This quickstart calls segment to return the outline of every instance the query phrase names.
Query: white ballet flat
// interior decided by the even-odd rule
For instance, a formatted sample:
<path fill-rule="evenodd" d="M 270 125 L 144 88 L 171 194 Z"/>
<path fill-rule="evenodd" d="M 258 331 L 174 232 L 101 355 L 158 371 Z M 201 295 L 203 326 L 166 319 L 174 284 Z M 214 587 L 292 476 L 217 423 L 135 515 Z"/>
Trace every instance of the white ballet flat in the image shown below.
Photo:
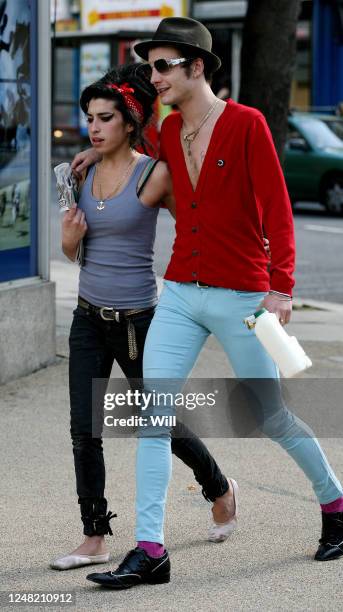
<path fill-rule="evenodd" d="M 94 564 L 105 563 L 109 561 L 110 557 L 110 552 L 105 554 L 95 555 L 94 556 L 86 555 L 68 555 L 59 558 L 55 560 L 50 563 L 50 567 L 53 569 L 62 570 L 67 570 L 81 567 Z"/>
<path fill-rule="evenodd" d="M 228 522 L 224 523 L 217 523 L 213 521 L 208 531 L 208 540 L 216 543 L 223 542 L 237 529 L 238 507 L 238 485 L 234 479 L 229 479 L 229 482 L 232 488 L 235 508 L 235 512 L 232 518 Z"/>

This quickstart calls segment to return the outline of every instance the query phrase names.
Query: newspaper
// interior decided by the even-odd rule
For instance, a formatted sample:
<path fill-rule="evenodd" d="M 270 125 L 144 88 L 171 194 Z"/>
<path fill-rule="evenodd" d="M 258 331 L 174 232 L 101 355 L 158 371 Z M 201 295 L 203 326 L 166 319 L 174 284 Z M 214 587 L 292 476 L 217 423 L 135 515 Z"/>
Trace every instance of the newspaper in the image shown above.
<path fill-rule="evenodd" d="M 70 210 L 76 202 L 76 204 L 78 203 L 79 195 L 78 182 L 71 170 L 70 164 L 65 162 L 60 164 L 53 169 L 56 177 L 59 206 L 61 213 Z M 81 268 L 84 264 L 84 245 L 83 240 L 81 240 L 78 247 L 76 258 Z"/>

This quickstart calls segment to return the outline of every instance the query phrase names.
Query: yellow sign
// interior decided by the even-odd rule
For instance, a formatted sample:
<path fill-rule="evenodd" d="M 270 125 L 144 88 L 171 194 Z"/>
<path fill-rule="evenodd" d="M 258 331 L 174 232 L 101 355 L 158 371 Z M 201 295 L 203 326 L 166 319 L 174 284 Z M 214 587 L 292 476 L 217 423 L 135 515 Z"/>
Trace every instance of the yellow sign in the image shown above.
<path fill-rule="evenodd" d="M 123 19 L 136 18 L 159 17 L 163 18 L 168 17 L 174 16 L 174 8 L 167 5 L 162 5 L 161 8 L 153 9 L 145 9 L 126 11 L 121 11 L 105 13 L 100 13 L 94 10 L 88 16 L 88 22 L 90 26 L 91 26 L 102 20 L 110 20 Z"/>
<path fill-rule="evenodd" d="M 83 31 L 96 32 L 112 32 L 129 30 L 133 31 L 154 31 L 162 19 L 168 17 L 177 17 L 185 14 L 185 0 L 82 0 L 81 26 Z"/>

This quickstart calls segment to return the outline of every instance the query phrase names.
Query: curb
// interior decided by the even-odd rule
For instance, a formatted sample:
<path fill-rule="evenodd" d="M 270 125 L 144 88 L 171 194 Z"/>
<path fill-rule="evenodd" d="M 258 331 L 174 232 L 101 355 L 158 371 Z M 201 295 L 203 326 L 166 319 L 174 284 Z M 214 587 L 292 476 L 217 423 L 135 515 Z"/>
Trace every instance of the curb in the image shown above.
<path fill-rule="evenodd" d="M 294 298 L 293 301 L 293 310 L 309 310 L 326 311 L 339 313 L 343 313 L 343 304 L 309 299 L 303 298 Z"/>

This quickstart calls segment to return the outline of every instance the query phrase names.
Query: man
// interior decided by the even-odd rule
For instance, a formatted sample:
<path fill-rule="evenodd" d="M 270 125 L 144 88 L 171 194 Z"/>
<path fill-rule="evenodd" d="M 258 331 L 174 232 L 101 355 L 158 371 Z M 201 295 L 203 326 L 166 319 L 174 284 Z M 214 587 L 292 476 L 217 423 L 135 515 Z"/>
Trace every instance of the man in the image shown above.
<path fill-rule="evenodd" d="M 262 307 L 276 314 L 281 324 L 287 324 L 291 317 L 294 259 L 295 255 L 292 212 L 282 172 L 265 119 L 256 109 L 245 107 L 230 100 L 226 103 L 216 98 L 209 85 L 210 76 L 220 65 L 220 59 L 211 52 L 211 35 L 201 23 L 185 18 L 167 18 L 161 22 L 152 40 L 139 43 L 135 48 L 138 54 L 149 62 L 150 77 L 164 104 L 177 105 L 180 112 L 170 115 L 163 123 L 161 134 L 161 158 L 167 161 L 172 175 L 176 206 L 176 236 L 173 254 L 165 276 L 166 283 L 146 341 L 144 357 L 144 377 L 146 381 L 153 379 L 186 379 L 207 337 L 213 332 L 221 344 L 238 378 L 242 380 L 267 379 L 273 381 L 278 379 L 277 368 L 252 333 L 241 324 L 244 317 Z M 139 439 L 137 459 L 137 549 L 130 551 L 115 572 L 89 574 L 88 579 L 107 587 L 122 589 L 145 583 L 169 582 L 170 566 L 168 554 L 163 545 L 164 507 L 170 473 L 170 438 L 166 435 L 154 436 Z M 315 558 L 321 561 L 343 556 L 343 491 L 318 442 L 300 422 L 280 405 L 274 415 L 277 419 L 268 419 L 263 430 L 289 453 L 311 481 L 322 509 L 323 527 L 321 542 Z M 263 246 L 263 227 L 270 241 L 271 262 L 269 267 Z M 269 397 L 260 397 L 261 403 L 268 404 Z"/>

